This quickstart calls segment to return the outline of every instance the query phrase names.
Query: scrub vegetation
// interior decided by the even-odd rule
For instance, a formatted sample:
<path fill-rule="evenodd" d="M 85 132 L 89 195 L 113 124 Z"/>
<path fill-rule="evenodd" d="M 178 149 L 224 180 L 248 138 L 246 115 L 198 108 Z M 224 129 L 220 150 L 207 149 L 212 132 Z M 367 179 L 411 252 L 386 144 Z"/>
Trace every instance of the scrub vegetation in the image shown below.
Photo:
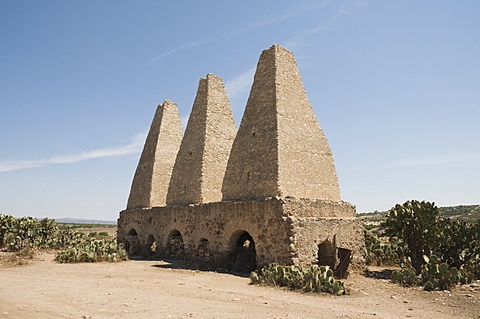
<path fill-rule="evenodd" d="M 399 265 L 402 269 L 392 272 L 392 280 L 406 286 L 423 286 L 425 290 L 446 290 L 457 284 L 465 284 L 470 283 L 475 279 L 480 279 L 480 220 L 471 220 L 471 216 L 478 210 L 475 206 L 459 206 L 459 209 L 449 208 L 449 212 L 461 212 L 469 217 L 464 220 L 459 218 L 457 214 L 449 214 L 458 218 L 442 217 L 440 217 L 439 210 L 434 203 L 413 200 L 406 202 L 402 205 L 398 204 L 387 212 L 377 228 L 367 226 L 365 230 L 367 264 L 374 265 Z"/>
<path fill-rule="evenodd" d="M 122 244 L 117 244 L 116 239 L 105 232 L 96 233 L 92 232 L 88 234 L 77 231 L 72 227 L 64 227 L 56 223 L 55 220 L 47 218 L 40 220 L 30 217 L 15 218 L 9 215 L 4 215 L 0 214 L 0 249 L 9 252 L 16 253 L 16 257 L 25 256 L 33 256 L 34 253 L 41 250 L 56 250 L 55 256 L 57 261 L 63 263 L 73 262 L 120 261 L 127 259 L 127 254 Z"/>

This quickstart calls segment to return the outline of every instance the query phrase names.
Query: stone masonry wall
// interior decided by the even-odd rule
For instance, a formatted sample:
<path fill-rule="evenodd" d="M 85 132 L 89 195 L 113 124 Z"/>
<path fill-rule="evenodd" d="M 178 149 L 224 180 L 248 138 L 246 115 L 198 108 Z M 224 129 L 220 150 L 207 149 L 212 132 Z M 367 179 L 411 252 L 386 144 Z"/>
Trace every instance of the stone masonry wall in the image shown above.
<path fill-rule="evenodd" d="M 264 52 L 257 65 L 254 80 L 240 126 L 234 141 L 228 162 L 222 187 L 223 200 L 250 199 L 280 196 L 278 180 L 278 131 L 276 114 L 275 85 L 275 57 Z"/>
<path fill-rule="evenodd" d="M 236 202 L 219 202 L 193 205 L 158 207 L 147 209 L 137 209 L 122 211 L 118 223 L 118 235 L 121 242 L 128 240 L 135 243 L 133 254 L 149 254 L 152 235 L 160 256 L 167 245 L 169 236 L 178 232 L 183 237 L 184 259 L 194 261 L 200 245 L 204 245 L 206 238 L 211 254 L 212 262 L 216 268 L 225 268 L 229 255 L 233 250 L 240 235 L 245 231 L 252 236 L 255 246 L 257 267 L 274 262 L 282 264 L 305 264 L 318 262 L 318 245 L 327 239 L 332 239 L 335 235 L 338 246 L 354 251 L 354 262 L 360 262 L 363 257 L 363 228 L 360 221 L 352 217 L 322 217 L 322 206 L 325 211 L 330 210 L 332 202 L 316 202 L 309 200 L 277 198 L 266 198 L 268 199 Z M 134 237 L 127 234 L 136 233 Z M 304 217 L 311 215 L 317 217 Z"/>
<path fill-rule="evenodd" d="M 340 200 L 340 189 L 331 149 L 312 108 L 306 93 L 292 52 L 278 46 L 274 46 L 269 50 L 271 55 L 275 55 L 275 63 L 276 103 L 278 138 L 279 186 L 282 196 L 292 196 L 306 198 L 318 198 L 334 200 Z"/>
<path fill-rule="evenodd" d="M 147 253 L 147 240 L 150 235 L 154 236 L 159 252 L 166 246 L 168 237 L 177 230 L 183 238 L 186 259 L 191 261 L 202 239 L 207 239 L 213 254 L 214 263 L 218 267 L 225 267 L 227 256 L 235 247 L 236 242 L 243 231 L 247 231 L 254 240 L 257 259 L 257 264 L 262 265 L 275 261 L 283 263 L 289 263 L 290 253 L 290 241 L 288 233 L 289 227 L 283 215 L 281 201 L 274 199 L 268 199 L 263 201 L 219 202 L 193 205 L 158 207 L 147 209 L 138 209 L 122 211 L 118 223 L 118 232 L 119 240 L 124 241 L 124 237 L 134 229 L 137 234 L 140 249 L 133 253 L 143 254 Z"/>
<path fill-rule="evenodd" d="M 173 205 L 214 202 L 222 199 L 221 187 L 230 151 L 236 132 L 236 125 L 222 78 L 209 74 L 204 78 L 200 79 L 196 97 L 173 169 L 172 177 L 168 188 L 167 205 Z"/>
<path fill-rule="evenodd" d="M 173 168 L 183 135 L 180 118 L 176 104 L 166 100 L 163 104 L 158 106 L 147 137 L 132 183 L 130 194 L 128 199 L 127 208 L 162 206 L 166 205 L 167 191 Z"/>
<path fill-rule="evenodd" d="M 319 245 L 325 242 L 331 243 L 333 249 L 340 248 L 351 250 L 353 252 L 352 259 L 352 264 L 354 268 L 364 264 L 364 230 L 363 225 L 360 219 L 353 217 L 348 218 L 346 217 L 339 218 L 331 217 L 291 217 L 294 231 L 293 240 L 293 244 L 297 253 L 295 263 L 304 264 L 317 264 L 319 261 Z M 335 251 L 331 251 L 335 258 Z"/>
<path fill-rule="evenodd" d="M 122 211 L 118 220 L 118 241 L 125 243 L 130 255 L 157 256 L 164 258 L 184 259 L 209 268 L 223 268 L 248 271 L 275 262 L 281 264 L 327 264 L 342 270 L 353 253 L 353 266 L 361 265 L 364 258 L 363 225 L 355 216 L 355 205 L 341 200 L 339 185 L 332 153 L 308 99 L 292 52 L 276 45 L 262 52 L 258 62 L 254 80 L 238 133 L 222 79 L 211 74 L 200 80 L 196 97 L 183 139 L 176 105 L 168 101 L 158 108 L 148 135 L 134 178 L 126 210 Z"/>
<path fill-rule="evenodd" d="M 277 196 L 282 197 L 291 196 L 301 198 L 318 198 L 334 200 L 340 200 L 340 190 L 332 153 L 318 122 L 305 92 L 293 53 L 277 45 L 263 51 L 259 59 L 253 83 L 239 130 L 233 144 L 224 179 L 222 189 L 224 200 L 249 199 L 260 197 Z"/>
<path fill-rule="evenodd" d="M 324 199 L 300 199 L 292 197 L 282 198 L 285 209 L 288 213 L 290 215 L 297 217 L 355 217 L 355 205 L 345 201 L 340 201 Z"/>

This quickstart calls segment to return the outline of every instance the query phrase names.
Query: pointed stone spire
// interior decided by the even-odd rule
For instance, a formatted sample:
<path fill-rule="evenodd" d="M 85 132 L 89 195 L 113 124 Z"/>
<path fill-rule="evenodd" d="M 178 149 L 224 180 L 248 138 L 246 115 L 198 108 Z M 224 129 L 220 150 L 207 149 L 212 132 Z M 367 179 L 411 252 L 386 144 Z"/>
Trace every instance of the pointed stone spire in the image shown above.
<path fill-rule="evenodd" d="M 171 205 L 195 203 L 203 203 L 221 201 L 222 197 L 221 191 L 222 183 L 230 151 L 236 132 L 236 127 L 229 101 L 222 79 L 209 73 L 205 78 L 200 79 L 197 93 L 184 136 L 174 167 L 167 197 L 167 204 Z"/>
<path fill-rule="evenodd" d="M 308 99 L 292 52 L 285 49 L 278 45 L 274 45 L 269 49 L 264 51 L 260 57 L 247 104 L 237 135 L 234 141 L 225 176 L 222 189 L 224 200 L 260 198 L 274 196 L 289 196 L 305 198 L 340 200 L 339 184 L 331 151 Z"/>
<path fill-rule="evenodd" d="M 158 106 L 148 134 L 146 140 L 132 184 L 130 193 L 127 205 L 127 209 L 133 208 L 165 206 L 168 187 L 172 172 L 176 156 L 178 152 L 183 134 L 181 122 L 176 104 L 166 100 L 163 104 Z"/>

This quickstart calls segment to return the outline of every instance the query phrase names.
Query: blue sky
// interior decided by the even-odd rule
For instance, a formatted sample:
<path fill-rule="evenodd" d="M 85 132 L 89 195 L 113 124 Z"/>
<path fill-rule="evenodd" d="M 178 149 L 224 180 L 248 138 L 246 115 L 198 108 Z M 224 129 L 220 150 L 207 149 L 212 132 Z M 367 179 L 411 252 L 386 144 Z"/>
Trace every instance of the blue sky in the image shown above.
<path fill-rule="evenodd" d="M 356 204 L 358 212 L 384 210 L 410 199 L 433 201 L 440 206 L 480 203 L 480 1 L 341 1 L 246 1 L 2 1 L 0 13 L 0 213 L 18 216 L 91 218 L 114 221 L 125 207 L 131 183 L 146 134 L 158 104 L 168 99 L 178 104 L 182 119 L 185 124 L 194 101 L 199 79 L 210 72 L 224 79 L 237 123 L 241 120 L 259 55 L 273 44 L 279 44 L 294 52 L 308 96 L 333 151 L 343 199 Z"/>

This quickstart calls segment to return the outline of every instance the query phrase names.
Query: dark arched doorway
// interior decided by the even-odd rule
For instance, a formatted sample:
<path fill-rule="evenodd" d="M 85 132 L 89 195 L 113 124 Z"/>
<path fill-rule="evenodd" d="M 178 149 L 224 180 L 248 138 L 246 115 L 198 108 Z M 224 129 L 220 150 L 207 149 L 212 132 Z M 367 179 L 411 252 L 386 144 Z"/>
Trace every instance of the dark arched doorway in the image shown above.
<path fill-rule="evenodd" d="M 147 238 L 146 244 L 145 246 L 147 254 L 151 255 L 155 255 L 157 252 L 157 244 L 154 235 L 150 234 Z"/>
<path fill-rule="evenodd" d="M 226 269 L 236 272 L 243 273 L 247 273 L 252 271 L 256 269 L 256 256 L 255 243 L 253 238 L 248 232 L 243 230 L 239 230 L 234 233 L 231 238 L 230 243 L 231 247 L 231 251 L 228 257 L 227 265 Z"/>
<path fill-rule="evenodd" d="M 122 241 L 124 245 L 124 247 L 130 257 L 139 253 L 138 249 L 139 247 L 138 243 L 139 243 L 137 232 L 134 228 L 131 228 L 123 237 Z"/>

